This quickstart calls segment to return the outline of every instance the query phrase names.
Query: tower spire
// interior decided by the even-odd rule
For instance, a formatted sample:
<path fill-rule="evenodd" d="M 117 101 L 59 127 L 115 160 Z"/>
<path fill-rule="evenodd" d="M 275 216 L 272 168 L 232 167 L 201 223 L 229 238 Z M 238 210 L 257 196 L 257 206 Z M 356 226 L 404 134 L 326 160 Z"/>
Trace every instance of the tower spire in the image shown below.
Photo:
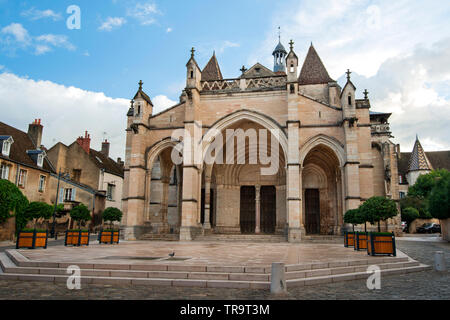
<path fill-rule="evenodd" d="M 284 47 L 281 43 L 281 29 L 282 28 L 278 27 L 278 32 L 279 42 L 272 54 L 274 57 L 274 72 L 285 72 L 286 68 L 285 67 L 285 58 L 287 54 L 287 52 Z"/>

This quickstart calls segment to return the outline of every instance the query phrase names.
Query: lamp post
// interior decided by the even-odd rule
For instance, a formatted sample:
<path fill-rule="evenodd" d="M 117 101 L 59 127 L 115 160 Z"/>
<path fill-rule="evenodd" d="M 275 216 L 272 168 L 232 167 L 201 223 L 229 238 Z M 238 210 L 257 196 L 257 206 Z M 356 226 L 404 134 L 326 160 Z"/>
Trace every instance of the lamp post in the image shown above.
<path fill-rule="evenodd" d="M 68 178 L 69 175 L 67 174 L 63 174 L 60 168 L 58 175 L 57 191 L 56 196 L 54 208 L 53 213 L 53 221 L 52 228 L 50 236 L 52 238 L 57 239 L 57 235 L 55 231 L 56 217 L 56 210 L 58 202 L 59 195 L 59 191 L 60 181 L 61 177 L 66 178 Z"/>

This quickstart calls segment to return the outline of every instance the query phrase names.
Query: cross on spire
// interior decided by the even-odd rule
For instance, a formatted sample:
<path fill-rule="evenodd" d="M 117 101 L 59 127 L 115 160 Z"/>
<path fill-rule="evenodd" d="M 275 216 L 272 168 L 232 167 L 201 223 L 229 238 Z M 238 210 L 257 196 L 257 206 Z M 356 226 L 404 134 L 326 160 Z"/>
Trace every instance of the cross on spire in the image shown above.
<path fill-rule="evenodd" d="M 194 47 L 192 47 L 191 52 L 191 57 L 193 58 L 194 57 L 194 53 L 195 51 Z"/>
<path fill-rule="evenodd" d="M 243 74 L 248 70 L 244 67 L 246 66 L 242 66 L 242 68 L 240 70 L 242 73 Z"/>
<path fill-rule="evenodd" d="M 280 25 L 278 28 L 279 42 L 281 42 L 281 30 Z"/>
<path fill-rule="evenodd" d="M 350 75 L 352 72 L 351 73 L 349 69 L 348 68 L 346 73 L 347 75 L 347 80 L 350 80 Z"/>
<path fill-rule="evenodd" d="M 365 89 L 364 93 L 363 91 L 364 95 L 364 99 L 367 100 L 368 100 L 368 95 L 369 93 L 367 89 Z"/>
<path fill-rule="evenodd" d="M 293 49 L 293 47 L 294 43 L 292 39 L 291 39 L 289 43 L 290 47 L 291 52 Z"/>
<path fill-rule="evenodd" d="M 142 90 L 143 81 L 141 79 L 138 84 L 139 84 L 139 90 Z"/>

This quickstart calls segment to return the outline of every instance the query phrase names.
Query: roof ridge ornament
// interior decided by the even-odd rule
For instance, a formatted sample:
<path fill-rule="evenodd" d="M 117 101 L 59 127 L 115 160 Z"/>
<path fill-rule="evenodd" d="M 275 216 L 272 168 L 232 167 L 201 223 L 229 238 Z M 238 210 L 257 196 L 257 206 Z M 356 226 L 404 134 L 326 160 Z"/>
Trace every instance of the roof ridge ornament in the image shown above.
<path fill-rule="evenodd" d="M 139 90 L 142 91 L 142 88 L 143 82 L 141 79 L 138 84 L 139 84 Z"/>
<path fill-rule="evenodd" d="M 292 38 L 289 43 L 290 46 L 290 50 L 293 51 L 294 40 L 293 42 Z"/>
<path fill-rule="evenodd" d="M 350 81 L 350 76 L 352 72 L 351 72 L 348 68 L 346 73 L 347 75 L 347 80 Z"/>
<path fill-rule="evenodd" d="M 368 95 L 369 93 L 367 89 L 365 89 L 364 93 L 363 91 L 364 95 L 364 99 L 367 100 L 368 100 Z"/>
<path fill-rule="evenodd" d="M 194 58 L 195 49 L 193 46 L 191 49 L 191 58 Z"/>

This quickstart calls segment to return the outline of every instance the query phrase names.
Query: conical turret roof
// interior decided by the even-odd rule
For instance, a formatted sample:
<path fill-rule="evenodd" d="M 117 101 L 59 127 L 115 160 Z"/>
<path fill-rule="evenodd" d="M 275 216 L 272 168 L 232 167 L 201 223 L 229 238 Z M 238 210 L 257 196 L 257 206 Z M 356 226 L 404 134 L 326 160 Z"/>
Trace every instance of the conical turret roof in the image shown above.
<path fill-rule="evenodd" d="M 298 81 L 300 85 L 317 84 L 321 84 L 330 82 L 334 81 L 329 75 L 325 67 L 315 49 L 312 44 L 311 44 L 303 65 L 299 76 Z"/>
<path fill-rule="evenodd" d="M 415 144 L 413 150 L 413 151 L 409 160 L 408 169 L 408 171 L 427 170 L 431 170 L 433 169 L 431 164 L 428 159 L 422 147 L 418 138 L 417 136 L 416 139 Z"/>
<path fill-rule="evenodd" d="M 224 80 L 216 57 L 214 52 L 213 55 L 203 70 L 201 74 L 202 78 L 201 76 L 202 81 L 220 80 Z"/>

